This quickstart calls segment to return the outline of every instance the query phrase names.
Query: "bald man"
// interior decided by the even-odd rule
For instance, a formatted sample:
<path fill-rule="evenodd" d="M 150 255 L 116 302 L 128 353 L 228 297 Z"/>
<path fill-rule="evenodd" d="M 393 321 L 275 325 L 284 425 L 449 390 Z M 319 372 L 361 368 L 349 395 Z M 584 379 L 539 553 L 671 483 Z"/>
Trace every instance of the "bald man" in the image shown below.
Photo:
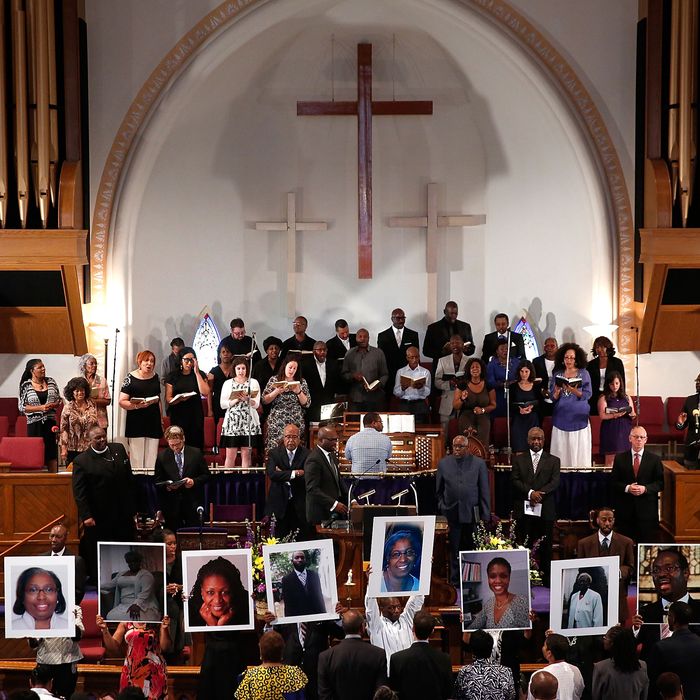
<path fill-rule="evenodd" d="M 534 700 L 555 700 L 558 696 L 558 682 L 556 677 L 547 671 L 539 671 L 534 674 L 530 683 L 530 694 Z"/>

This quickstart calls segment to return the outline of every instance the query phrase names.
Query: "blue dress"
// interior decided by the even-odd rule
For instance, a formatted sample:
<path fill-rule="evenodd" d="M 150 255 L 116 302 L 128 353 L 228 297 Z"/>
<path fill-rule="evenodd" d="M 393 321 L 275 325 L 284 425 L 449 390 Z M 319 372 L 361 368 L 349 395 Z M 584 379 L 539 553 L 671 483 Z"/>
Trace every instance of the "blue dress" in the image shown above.
<path fill-rule="evenodd" d="M 600 450 L 601 454 L 614 454 L 629 450 L 629 434 L 634 423 L 628 414 L 622 417 L 601 421 L 600 432 Z M 623 408 L 629 406 L 627 398 L 618 398 L 606 397 L 606 404 L 608 408 Z"/>

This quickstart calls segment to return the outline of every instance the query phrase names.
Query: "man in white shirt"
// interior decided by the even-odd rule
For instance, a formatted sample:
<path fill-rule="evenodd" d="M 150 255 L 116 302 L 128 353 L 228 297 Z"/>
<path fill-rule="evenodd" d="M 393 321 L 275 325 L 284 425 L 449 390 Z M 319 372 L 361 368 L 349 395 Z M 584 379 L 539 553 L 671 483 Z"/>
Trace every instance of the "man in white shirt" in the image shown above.
<path fill-rule="evenodd" d="M 569 642 L 567 638 L 558 634 L 551 634 L 546 637 L 542 650 L 543 654 L 549 665 L 542 670 L 551 674 L 558 680 L 558 691 L 556 696 L 557 700 L 580 700 L 584 689 L 584 682 L 580 670 L 575 666 L 566 662 L 565 659 L 569 649 Z M 530 687 L 528 693 L 528 700 L 535 700 Z M 533 674 L 530 683 L 531 684 L 537 674 Z"/>
<path fill-rule="evenodd" d="M 407 365 L 397 371 L 393 391 L 394 395 L 400 400 L 400 410 L 409 412 L 416 416 L 416 424 L 425 424 L 429 422 L 429 406 L 428 399 L 431 389 L 431 381 L 430 372 L 419 364 L 420 356 L 418 348 L 410 345 L 406 352 Z"/>
<path fill-rule="evenodd" d="M 382 433 L 383 423 L 381 416 L 377 413 L 369 412 L 363 416 L 363 429 L 349 438 L 345 447 L 345 456 L 351 463 L 352 473 L 356 475 L 366 475 L 381 472 L 385 472 L 387 467 L 386 462 L 390 458 L 392 450 L 391 441 L 387 434 Z"/>
<path fill-rule="evenodd" d="M 53 682 L 50 668 L 45 665 L 37 665 L 31 672 L 29 682 L 31 690 L 41 698 L 59 698 L 52 693 Z"/>

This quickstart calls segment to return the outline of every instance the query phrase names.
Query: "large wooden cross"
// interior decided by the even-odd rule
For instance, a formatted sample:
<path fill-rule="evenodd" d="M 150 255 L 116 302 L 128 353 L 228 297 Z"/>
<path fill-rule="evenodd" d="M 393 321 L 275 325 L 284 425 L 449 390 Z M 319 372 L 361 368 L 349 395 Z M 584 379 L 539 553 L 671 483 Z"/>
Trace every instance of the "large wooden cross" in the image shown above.
<path fill-rule="evenodd" d="M 269 222 L 256 222 L 255 226 L 256 230 L 275 231 L 287 231 L 287 310 L 290 317 L 294 317 L 296 310 L 296 231 L 327 231 L 327 222 L 297 222 L 296 217 L 296 208 L 295 193 L 289 192 L 287 196 L 287 221 Z"/>
<path fill-rule="evenodd" d="M 352 115 L 358 118 L 358 278 L 363 279 L 372 278 L 372 115 L 431 115 L 433 111 L 432 101 L 372 101 L 372 44 L 358 44 L 357 81 L 357 101 L 324 102 L 316 101 L 297 101 L 297 114 L 315 116 L 325 115 L 334 116 Z"/>
<path fill-rule="evenodd" d="M 439 228 L 474 226 L 481 225 L 486 222 L 486 215 L 439 215 L 437 206 L 438 188 L 437 183 L 429 183 L 427 187 L 427 216 L 409 217 L 390 217 L 388 226 L 392 228 L 427 228 L 426 245 L 426 269 L 428 277 L 427 284 L 427 309 L 429 318 L 437 319 L 438 314 L 437 303 L 437 252 L 438 244 L 437 233 Z"/>

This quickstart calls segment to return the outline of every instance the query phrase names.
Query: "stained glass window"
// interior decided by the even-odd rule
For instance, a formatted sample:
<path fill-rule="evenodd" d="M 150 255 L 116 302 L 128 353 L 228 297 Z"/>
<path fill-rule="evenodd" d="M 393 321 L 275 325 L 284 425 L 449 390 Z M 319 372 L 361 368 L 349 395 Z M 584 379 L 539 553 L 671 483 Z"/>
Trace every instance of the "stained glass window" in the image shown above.
<path fill-rule="evenodd" d="M 191 346 L 196 350 L 199 367 L 205 373 L 218 364 L 217 351 L 221 338 L 219 331 L 214 321 L 209 314 L 205 314 L 202 318 L 199 324 Z"/>
<path fill-rule="evenodd" d="M 526 358 L 531 361 L 536 357 L 540 355 L 540 353 L 535 335 L 529 323 L 525 317 L 521 317 L 513 330 L 523 336 L 526 354 Z"/>

